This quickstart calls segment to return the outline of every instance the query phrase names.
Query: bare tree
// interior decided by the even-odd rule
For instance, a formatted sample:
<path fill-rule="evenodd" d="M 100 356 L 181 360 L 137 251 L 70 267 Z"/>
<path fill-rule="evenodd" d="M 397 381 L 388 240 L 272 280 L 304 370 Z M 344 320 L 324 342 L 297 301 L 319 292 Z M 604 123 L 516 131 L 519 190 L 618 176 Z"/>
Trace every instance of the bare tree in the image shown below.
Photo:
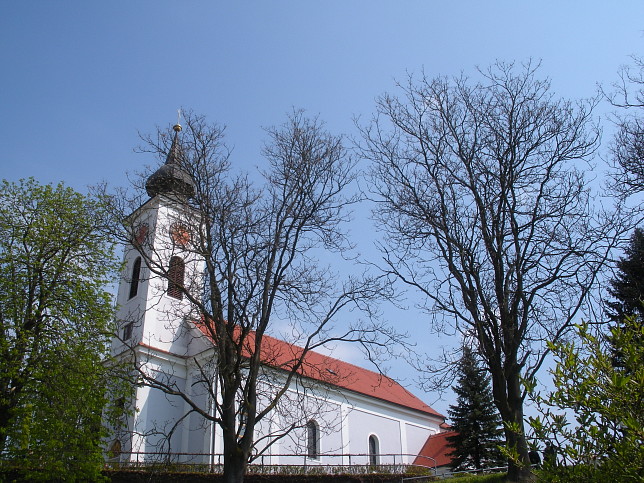
<path fill-rule="evenodd" d="M 633 57 L 634 67 L 626 66 L 621 68 L 619 72 L 619 80 L 612 84 L 612 92 L 602 91 L 604 95 L 614 107 L 619 108 L 621 112 L 616 118 L 617 132 L 611 146 L 612 158 L 618 171 L 614 179 L 614 186 L 619 193 L 626 196 L 644 191 L 644 59 Z"/>
<path fill-rule="evenodd" d="M 370 125 L 363 127 L 362 155 L 373 161 L 373 190 L 378 204 L 375 213 L 385 233 L 384 269 L 392 276 L 424 294 L 434 327 L 440 330 L 452 321 L 457 331 L 475 338 L 492 378 L 494 400 L 504 422 L 507 445 L 513 454 L 508 475 L 512 482 L 530 478 L 528 451 L 524 430 L 523 403 L 527 393 L 521 381 L 534 379 L 548 352 L 546 341 L 560 340 L 577 318 L 610 254 L 627 232 L 620 227 L 627 222 L 618 211 L 603 212 L 594 201 L 591 184 L 583 173 L 598 146 L 599 133 L 591 118 L 594 102 L 576 103 L 554 99 L 548 82 L 535 77 L 536 66 L 529 64 L 518 70 L 513 64 L 497 63 L 482 73 L 482 81 L 474 84 L 463 76 L 454 79 L 409 77 L 401 97 L 385 95 L 378 99 L 377 114 Z"/>
<path fill-rule="evenodd" d="M 142 239 L 140 230 L 130 216 L 125 225 L 124 240 L 133 241 L 150 275 L 166 281 L 178 302 L 167 310 L 167 323 L 191 319 L 217 349 L 206 359 L 194 358 L 199 374 L 192 381 L 190 390 L 180 388 L 172 371 L 148 370 L 145 360 L 138 360 L 138 381 L 185 401 L 189 411 L 220 426 L 223 436 L 225 481 L 242 481 L 248 462 L 271 444 L 308 423 L 292 415 L 287 425 L 278 431 L 260 435 L 261 446 L 255 438 L 260 422 L 280 410 L 280 402 L 288 398 L 310 412 L 311 399 L 305 400 L 306 391 L 324 391 L 319 385 L 311 387 L 311 380 L 334 382 L 332 368 L 312 367 L 307 357 L 311 351 L 333 341 L 352 341 L 376 351 L 386 348 L 388 334 L 375 320 L 374 306 L 383 289 L 378 280 L 361 274 L 344 279 L 317 258 L 332 252 L 342 257 L 351 246 L 343 230 L 349 218 L 348 208 L 360 198 L 350 188 L 356 177 L 355 162 L 342 144 L 342 139 L 325 131 L 321 122 L 295 110 L 283 126 L 266 129 L 270 140 L 262 151 L 268 163 L 261 189 L 254 188 L 247 175 L 233 175 L 229 162 L 229 154 L 223 143 L 224 129 L 191 112 L 186 115 L 184 132 L 173 136 L 161 130 L 154 136 L 144 137 L 144 150 L 169 159 L 155 175 L 143 178 L 149 195 L 175 196 L 177 205 L 183 206 L 173 218 L 167 245 L 153 247 Z M 177 282 L 170 260 L 181 251 L 185 260 L 198 260 L 206 265 L 203 273 L 185 263 L 185 278 Z M 109 197 L 117 213 L 126 214 L 127 208 L 119 206 L 122 195 Z M 279 343 L 271 336 L 289 337 L 288 344 Z M 130 206 L 139 207 L 145 199 L 132 200 Z M 167 432 L 177 430 L 177 421 Z M 289 327 L 279 331 L 280 323 Z"/>

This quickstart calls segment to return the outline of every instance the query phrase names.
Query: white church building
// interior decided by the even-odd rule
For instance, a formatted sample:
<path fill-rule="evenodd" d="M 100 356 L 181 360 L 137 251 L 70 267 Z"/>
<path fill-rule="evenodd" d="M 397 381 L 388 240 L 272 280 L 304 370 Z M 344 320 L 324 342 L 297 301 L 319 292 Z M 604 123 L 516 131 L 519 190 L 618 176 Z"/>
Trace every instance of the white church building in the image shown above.
<path fill-rule="evenodd" d="M 308 384 L 293 383 L 283 398 L 282 408 L 261 421 L 255 431 L 257 462 L 267 465 L 364 465 L 419 464 L 419 454 L 430 437 L 444 431 L 446 419 L 395 381 L 383 375 L 316 352 L 309 352 L 300 379 Z M 118 289 L 117 304 L 118 335 L 112 341 L 112 355 L 118 358 L 135 358 L 144 371 L 161 377 L 180 392 L 187 394 L 207 412 L 215 410 L 210 398 L 218 393 L 216 386 L 211 393 L 202 391 L 194 383 L 217 355 L 217 349 L 198 322 L 198 317 L 174 317 L 176 304 L 182 303 L 172 282 L 199 284 L 204 263 L 189 253 L 181 254 L 176 248 L 187 235 L 184 225 L 190 211 L 167 192 L 190 181 L 175 163 L 171 150 L 166 163 L 148 179 L 147 187 L 150 198 L 131 215 L 132 226 L 136 227 L 131 244 L 125 248 L 123 275 Z M 191 408 L 184 398 L 145 384 L 133 388 L 133 399 L 124 403 L 132 410 L 108 440 L 109 457 L 123 462 L 152 461 L 169 456 L 178 461 L 205 464 L 222 463 L 223 443 L 221 428 Z M 299 348 L 274 338 L 265 338 L 264 347 L 274 360 L 297 352 Z M 153 248 L 155 262 L 169 267 L 167 278 L 152 276 L 140 251 L 144 243 Z M 270 435 L 281 431 L 290 425 L 296 428 L 288 435 L 265 447 Z M 281 377 L 278 365 L 267 361 L 267 366 L 276 379 Z M 295 400 L 301 401 L 297 408 L 307 407 L 308 412 L 287 407 Z M 420 465 L 435 467 L 430 455 Z M 302 418 L 299 424 L 293 425 L 293 419 Z"/>

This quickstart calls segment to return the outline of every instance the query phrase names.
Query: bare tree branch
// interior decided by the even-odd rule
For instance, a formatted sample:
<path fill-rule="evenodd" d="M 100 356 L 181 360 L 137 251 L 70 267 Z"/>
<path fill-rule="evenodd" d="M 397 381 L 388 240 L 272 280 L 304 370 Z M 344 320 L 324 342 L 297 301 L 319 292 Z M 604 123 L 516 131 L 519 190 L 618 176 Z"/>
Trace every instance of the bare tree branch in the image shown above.
<path fill-rule="evenodd" d="M 298 391 L 324 391 L 325 382 L 333 383 L 333 376 L 322 368 L 311 367 L 308 357 L 311 351 L 333 341 L 358 342 L 375 356 L 401 338 L 378 321 L 377 303 L 388 290 L 385 279 L 357 273 L 344 279 L 318 259 L 335 253 L 343 263 L 350 259 L 350 244 L 345 232 L 351 206 L 361 199 L 352 186 L 356 179 L 355 162 L 343 145 L 341 137 L 329 134 L 317 118 L 306 118 L 302 111 L 294 111 L 283 125 L 266 129 L 269 139 L 262 153 L 268 162 L 262 187 L 256 189 L 245 174 L 234 175 L 229 162 L 229 152 L 223 142 L 224 129 L 191 112 L 186 114 L 183 134 L 173 137 L 161 129 L 155 136 L 143 136 L 144 146 L 140 151 L 157 153 L 162 159 L 170 154 L 195 186 L 177 194 L 169 226 L 148 226 L 149 232 L 157 234 L 154 243 L 140 239 L 143 197 L 132 197 L 131 215 L 120 232 L 122 239 L 134 246 L 143 261 L 149 277 L 167 285 L 172 278 L 172 256 L 185 260 L 186 277 L 172 286 L 178 301 L 164 311 L 168 326 L 174 324 L 177 337 L 207 338 L 216 349 L 189 357 L 192 371 L 190 388 L 180 386 L 175 371 L 162 371 L 152 358 L 138 358 L 136 366 L 140 383 L 184 401 L 189 411 L 217 424 L 222 429 L 224 449 L 224 474 L 226 481 L 240 481 L 249 460 L 266 449 L 263 445 L 270 445 L 305 425 L 309 402 Z M 282 409 L 284 403 L 294 403 L 290 424 L 254 439 L 261 422 Z M 115 209 L 114 224 L 127 210 L 120 200 L 118 196 L 105 196 Z M 274 337 L 290 334 L 289 344 L 276 343 Z M 198 333 L 177 330 L 184 320 Z M 139 340 L 128 341 L 132 350 L 142 354 Z M 139 191 L 151 181 L 147 175 L 137 183 Z M 161 243 L 158 233 L 171 233 Z"/>
<path fill-rule="evenodd" d="M 641 58 L 633 57 L 634 66 L 623 66 L 618 73 L 619 80 L 611 85 L 612 90 L 608 91 L 601 88 L 602 95 L 615 107 L 621 111 L 614 116 L 614 121 L 617 127 L 617 132 L 610 147 L 613 161 L 616 171 L 611 185 L 623 198 L 644 191 L 644 118 L 642 114 L 644 107 L 644 62 Z"/>
<path fill-rule="evenodd" d="M 534 76 L 538 67 L 530 62 L 521 68 L 499 62 L 482 73 L 482 81 L 475 84 L 463 76 L 453 79 L 409 76 L 400 96 L 385 95 L 378 99 L 377 112 L 370 125 L 361 128 L 363 136 L 362 155 L 373 162 L 373 193 L 377 204 L 375 215 L 385 234 L 382 270 L 425 295 L 435 329 L 452 325 L 466 337 L 473 336 L 492 376 L 495 402 L 506 425 L 506 440 L 524 462 L 529 462 L 523 428 L 523 400 L 522 377 L 533 378 L 549 352 L 545 342 L 563 337 L 579 315 L 615 247 L 624 242 L 633 223 L 619 205 L 604 213 L 585 174 L 599 145 L 599 131 L 591 116 L 597 100 L 577 103 L 554 99 L 548 82 Z M 521 476 L 521 464 L 513 461 L 512 478 Z M 443 362 L 454 362 L 447 355 Z"/>

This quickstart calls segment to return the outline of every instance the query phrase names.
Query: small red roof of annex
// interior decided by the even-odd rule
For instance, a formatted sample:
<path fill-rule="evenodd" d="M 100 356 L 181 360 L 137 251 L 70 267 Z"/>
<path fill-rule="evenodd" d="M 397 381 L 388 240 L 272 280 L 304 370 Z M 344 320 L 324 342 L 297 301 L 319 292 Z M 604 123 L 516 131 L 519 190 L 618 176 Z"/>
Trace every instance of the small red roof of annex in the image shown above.
<path fill-rule="evenodd" d="M 297 372 L 305 377 L 338 387 L 427 414 L 443 420 L 444 416 L 433 409 L 394 380 L 381 374 L 310 350 L 304 357 L 304 362 Z M 262 342 L 262 360 L 266 365 L 289 372 L 299 359 L 303 349 L 297 346 L 269 336 L 264 336 Z M 252 332 L 247 338 L 245 345 L 245 357 L 249 356 L 256 340 Z M 205 325 L 196 323 L 201 332 L 212 340 Z"/>
<path fill-rule="evenodd" d="M 448 431 L 435 434 L 430 436 L 425 443 L 420 451 L 413 464 L 432 467 L 435 465 L 437 467 L 448 466 L 451 462 L 453 458 L 449 455 L 453 450 L 446 438 L 455 435 L 456 431 Z"/>

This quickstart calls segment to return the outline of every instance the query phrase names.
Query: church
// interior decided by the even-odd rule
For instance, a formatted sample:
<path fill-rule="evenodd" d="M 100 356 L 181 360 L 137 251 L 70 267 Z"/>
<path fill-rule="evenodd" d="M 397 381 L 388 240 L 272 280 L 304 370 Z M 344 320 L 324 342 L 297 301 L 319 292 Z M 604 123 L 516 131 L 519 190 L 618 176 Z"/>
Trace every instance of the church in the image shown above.
<path fill-rule="evenodd" d="M 123 403 L 129 410 L 122 423 L 114 427 L 108 443 L 108 459 L 122 463 L 142 463 L 169 459 L 189 464 L 222 464 L 223 432 L 215 417 L 221 391 L 216 375 L 218 348 L 206 327 L 207 322 L 191 309 L 183 290 L 198 294 L 203 281 L 204 261 L 187 247 L 198 225 L 191 222 L 194 212 L 185 201 L 193 192 L 192 179 L 177 163 L 177 137 L 182 127 L 176 124 L 174 139 L 165 163 L 147 179 L 146 188 L 149 198 L 130 215 L 131 240 L 125 248 L 124 267 L 117 294 L 118 333 L 113 339 L 111 352 L 115 359 L 135 361 L 140 381 L 132 391 L 132 400 Z M 437 456 L 426 452 L 428 440 L 446 431 L 445 418 L 394 380 L 381 374 L 314 351 L 308 352 L 294 379 L 286 379 L 284 364 L 301 353 L 301 347 L 265 335 L 262 348 L 263 376 L 258 391 L 270 392 L 280 387 L 286 388 L 277 405 L 254 427 L 252 464 L 287 466 L 417 465 L 436 468 Z M 240 413 L 238 419 L 238 438 L 244 435 L 244 414 Z M 165 276 L 153 276 L 153 267 L 166 267 Z"/>

